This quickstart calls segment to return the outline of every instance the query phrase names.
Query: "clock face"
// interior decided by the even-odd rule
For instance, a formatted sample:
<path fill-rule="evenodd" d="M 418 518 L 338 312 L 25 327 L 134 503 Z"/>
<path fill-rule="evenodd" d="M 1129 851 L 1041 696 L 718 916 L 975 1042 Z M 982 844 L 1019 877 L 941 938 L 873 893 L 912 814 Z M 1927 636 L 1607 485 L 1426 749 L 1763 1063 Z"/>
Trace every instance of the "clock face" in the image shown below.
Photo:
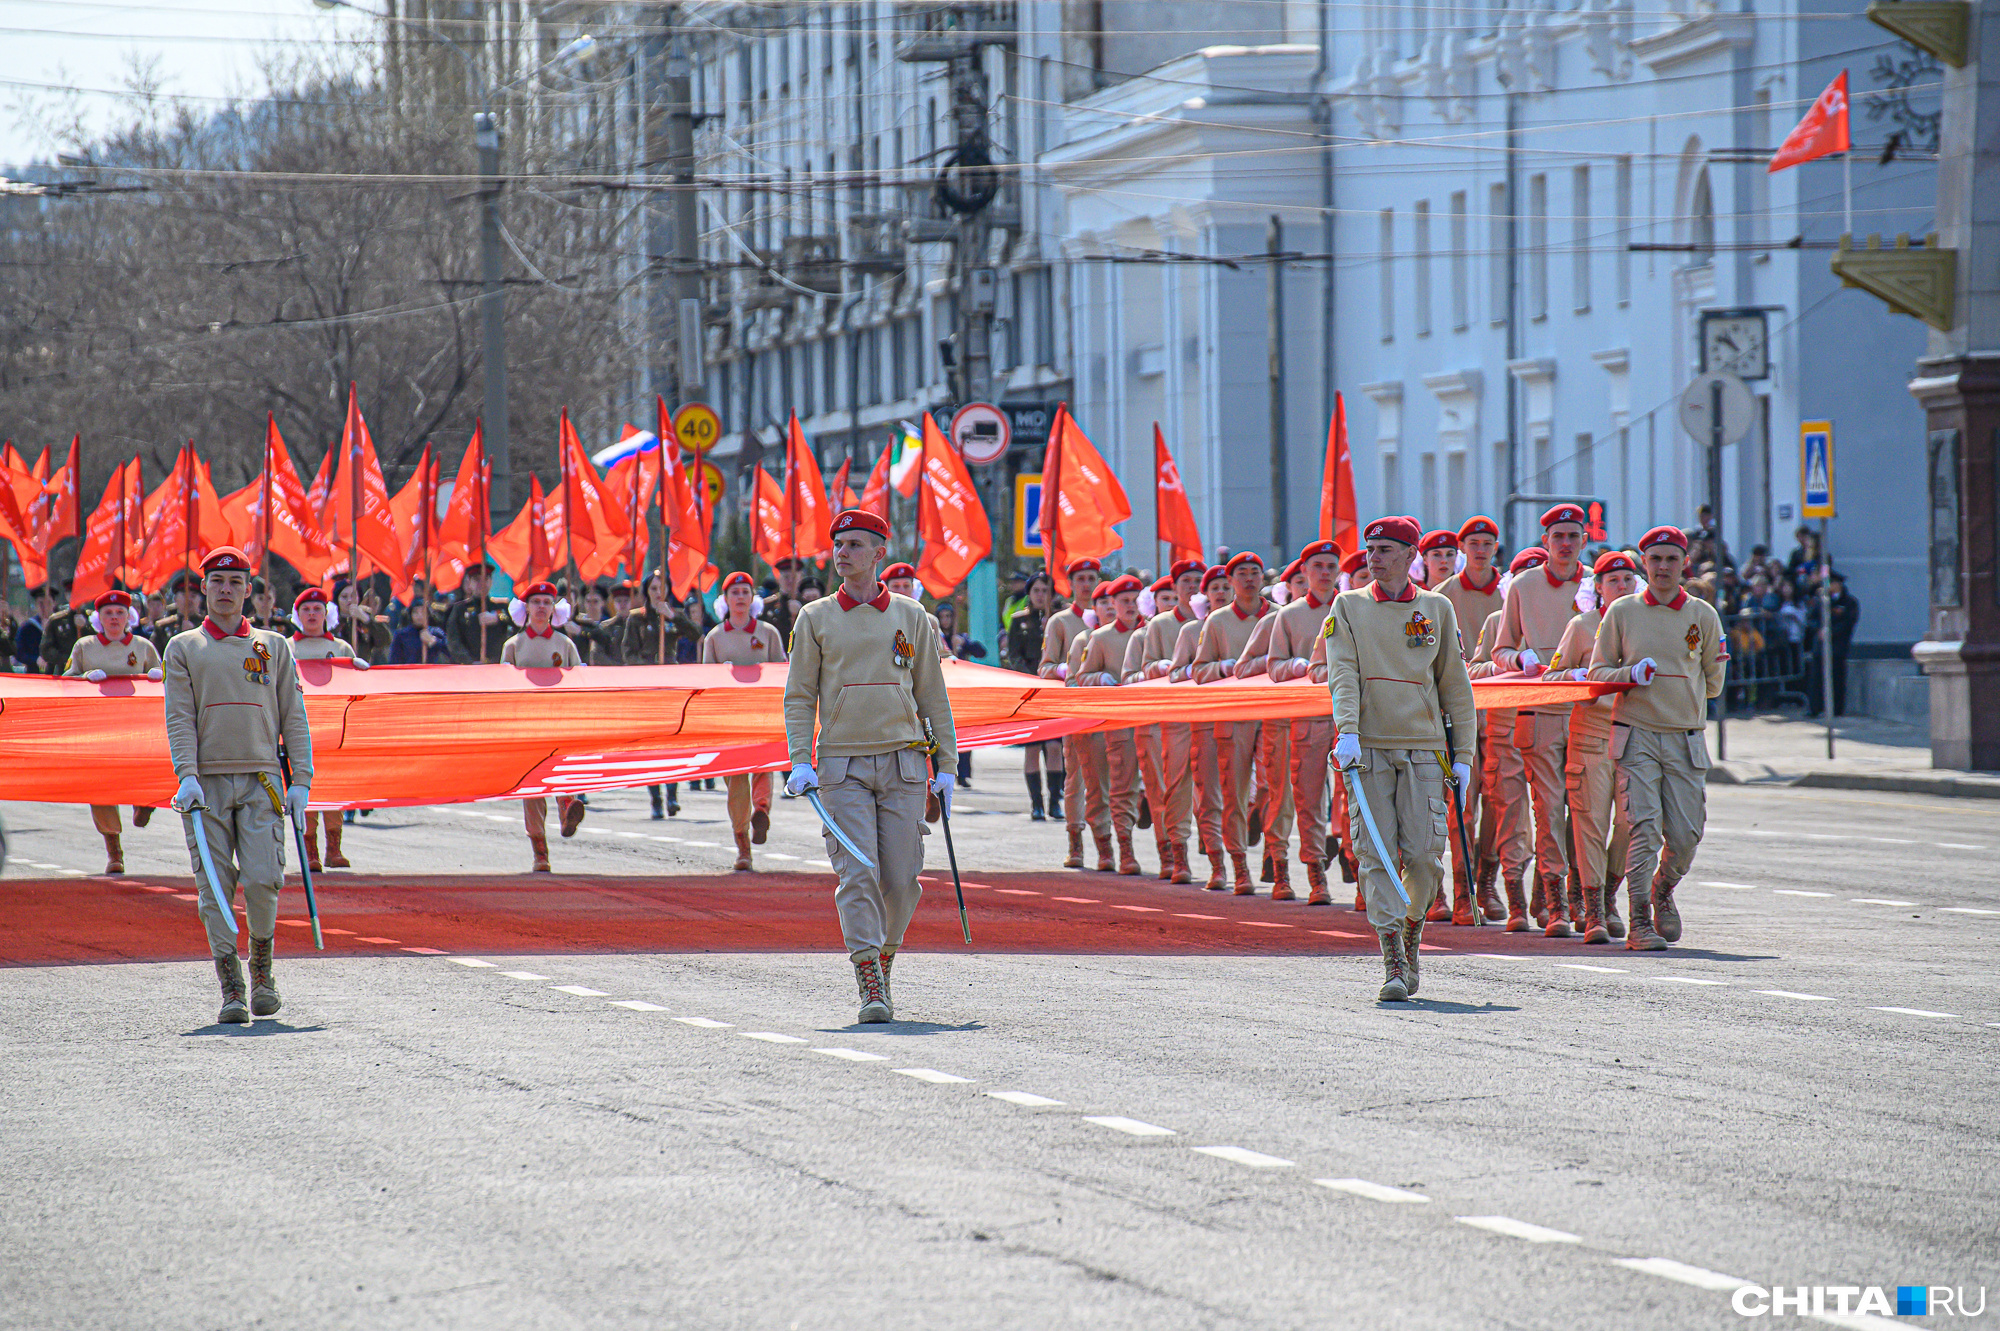
<path fill-rule="evenodd" d="M 1726 372 L 1748 379 L 1763 379 L 1768 373 L 1766 326 L 1761 314 L 1716 316 L 1706 319 L 1702 326 L 1704 364 L 1708 372 Z"/>

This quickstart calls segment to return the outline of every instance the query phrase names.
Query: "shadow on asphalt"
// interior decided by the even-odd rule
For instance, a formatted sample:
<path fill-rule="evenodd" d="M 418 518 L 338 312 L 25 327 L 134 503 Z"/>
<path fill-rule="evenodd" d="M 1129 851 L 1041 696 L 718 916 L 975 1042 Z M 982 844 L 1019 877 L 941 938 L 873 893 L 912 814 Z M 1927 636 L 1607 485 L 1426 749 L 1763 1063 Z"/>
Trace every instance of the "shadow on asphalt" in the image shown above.
<path fill-rule="evenodd" d="M 1722 962 L 1767 962 L 1784 960 L 1782 956 L 1775 954 L 1736 954 L 1675 945 L 1665 952 L 1649 954 L 1660 958 L 1675 960 L 1693 959 Z M 1620 953 L 1624 955 L 1635 957 L 1646 954 Z"/>
<path fill-rule="evenodd" d="M 1377 1002 L 1379 1008 L 1394 1011 L 1420 1011 L 1444 1014 L 1473 1015 L 1515 1013 L 1524 1010 L 1518 1006 L 1488 1003 L 1484 1004 L 1471 1004 L 1418 998 L 1405 1000 L 1400 1003 Z"/>
<path fill-rule="evenodd" d="M 182 1032 L 183 1037 L 210 1036 L 222 1036 L 230 1038 L 248 1038 L 294 1034 L 324 1033 L 328 1028 L 317 1025 L 302 1027 L 291 1026 L 281 1022 L 258 1020 L 249 1025 L 213 1023 L 206 1026 Z"/>
<path fill-rule="evenodd" d="M 927 1022 L 893 1021 L 886 1023 L 854 1023 L 838 1028 L 821 1028 L 821 1034 L 859 1033 L 899 1035 L 924 1035 L 981 1031 L 988 1029 L 983 1023 L 976 1021 L 959 1024 L 946 1024 Z"/>

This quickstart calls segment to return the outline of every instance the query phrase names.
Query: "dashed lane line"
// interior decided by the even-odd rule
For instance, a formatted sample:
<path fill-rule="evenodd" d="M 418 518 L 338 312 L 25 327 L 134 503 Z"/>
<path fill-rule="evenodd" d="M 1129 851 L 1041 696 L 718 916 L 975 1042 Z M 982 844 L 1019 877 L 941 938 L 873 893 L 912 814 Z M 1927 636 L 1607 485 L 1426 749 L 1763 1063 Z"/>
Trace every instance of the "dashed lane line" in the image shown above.
<path fill-rule="evenodd" d="M 1582 963 L 1559 963 L 1562 967 L 1598 973 L 1621 974 L 1630 973 L 1626 969 L 1593 965 Z"/>
<path fill-rule="evenodd" d="M 1871 898 L 1854 898 L 1849 901 L 1858 904 L 1874 904 L 1897 907 L 1910 907 L 1919 906 L 1917 902 L 1903 900 Z"/>
<path fill-rule="evenodd" d="M 501 974 L 509 978 L 526 981 L 547 981 L 550 977 L 532 972 L 520 971 L 502 971 Z"/>
<path fill-rule="evenodd" d="M 1894 1006 L 1871 1006 L 1870 1010 L 1921 1017 L 1958 1020 L 1962 1019 L 1959 1015 L 1935 1011 Z"/>
<path fill-rule="evenodd" d="M 609 995 L 604 991 L 599 991 L 578 985 L 555 985 L 550 987 L 558 992 L 562 992 L 581 997 L 606 997 Z"/>
<path fill-rule="evenodd" d="M 635 1011 L 650 1012 L 668 1011 L 665 1007 L 638 1000 L 613 1000 L 609 1005 Z"/>
<path fill-rule="evenodd" d="M 405 946 L 399 950 L 418 955 L 435 956 L 443 956 L 447 954 L 444 950 L 420 947 Z"/>
<path fill-rule="evenodd" d="M 907 1068 L 892 1070 L 901 1075 L 908 1076 L 918 1080 L 934 1084 L 970 1084 L 972 1079 L 927 1068 Z"/>
<path fill-rule="evenodd" d="M 1177 1135 L 1176 1130 L 1121 1116 L 1087 1116 L 1082 1120 L 1136 1136 L 1168 1136 Z"/>
<path fill-rule="evenodd" d="M 1941 908 L 1943 913 L 1958 913 L 1981 916 L 1993 916 L 2000 915 L 2000 910 L 1993 909 L 1954 907 Z"/>
<path fill-rule="evenodd" d="M 1768 989 L 1752 991 L 1762 995 L 1786 998 L 1805 1002 L 1836 1001 L 1829 997 L 1777 989 Z"/>
<path fill-rule="evenodd" d="M 1718 1292 L 1732 1292 L 1738 1288 L 1750 1286 L 1753 1282 L 1664 1258 L 1613 1258 L 1612 1264 L 1637 1272 L 1656 1276 L 1706 1290 Z"/>
<path fill-rule="evenodd" d="M 864 1062 L 887 1061 L 887 1055 L 841 1047 L 829 1047 L 827 1048 L 813 1048 L 811 1052 L 855 1062 Z"/>
<path fill-rule="evenodd" d="M 468 968 L 491 969 L 497 969 L 495 963 L 483 960 L 467 957 L 453 957 L 446 958 L 454 963 Z"/>
<path fill-rule="evenodd" d="M 1224 1145 L 1191 1148 L 1194 1152 L 1253 1168 L 1270 1169 L 1296 1167 L 1295 1162 L 1240 1147 Z"/>
<path fill-rule="evenodd" d="M 372 937 L 358 936 L 355 941 L 377 945 L 400 946 L 400 940 L 383 937 Z M 310 928 L 310 921 L 299 922 Z"/>
<path fill-rule="evenodd" d="M 1459 1222 L 1496 1233 L 1536 1243 L 1557 1243 L 1576 1244 L 1582 1241 L 1580 1236 L 1503 1216 L 1455 1216 Z"/>
<path fill-rule="evenodd" d="M 1645 977 L 1656 982 L 1678 983 L 1701 986 L 1726 986 L 1728 982 L 1714 979 L 1668 975 L 1657 975 Z"/>
<path fill-rule="evenodd" d="M 1798 889 L 1774 889 L 1774 894 L 1800 897 L 1827 898 L 1833 897 L 1835 893 Z"/>
<path fill-rule="evenodd" d="M 1245 927 L 1288 929 L 1295 928 L 1292 924 L 1260 921 L 1239 921 Z"/>
<path fill-rule="evenodd" d="M 1189 913 L 1175 913 L 1175 918 L 1184 918 L 1213 921 L 1224 920 L 1226 917 L 1205 914 Z"/>
<path fill-rule="evenodd" d="M 732 1024 L 703 1017 L 675 1017 L 671 1020 L 687 1025 L 704 1029 L 730 1029 Z"/>
<path fill-rule="evenodd" d="M 777 1044 L 803 1044 L 808 1042 L 804 1039 L 793 1035 L 774 1032 L 742 1032 L 742 1038 Z"/>
<path fill-rule="evenodd" d="M 1022 1107 L 1053 1107 L 1062 1106 L 1065 1102 L 1027 1092 L 1011 1091 L 995 1091 L 986 1093 L 989 1097 Z"/>
<path fill-rule="evenodd" d="M 1756 890 L 1756 885 L 1731 882 L 1715 881 L 1700 881 L 1698 886 L 1736 890 Z"/>
<path fill-rule="evenodd" d="M 1406 1189 L 1384 1185 L 1357 1178 L 1313 1180 L 1317 1185 L 1348 1193 L 1374 1201 L 1393 1204 L 1421 1204 L 1430 1202 L 1429 1197 L 1421 1193 Z"/>
<path fill-rule="evenodd" d="M 1052 901 L 1076 904 L 1100 904 L 1099 899 L 1095 899 L 1076 897 L 1053 897 Z"/>

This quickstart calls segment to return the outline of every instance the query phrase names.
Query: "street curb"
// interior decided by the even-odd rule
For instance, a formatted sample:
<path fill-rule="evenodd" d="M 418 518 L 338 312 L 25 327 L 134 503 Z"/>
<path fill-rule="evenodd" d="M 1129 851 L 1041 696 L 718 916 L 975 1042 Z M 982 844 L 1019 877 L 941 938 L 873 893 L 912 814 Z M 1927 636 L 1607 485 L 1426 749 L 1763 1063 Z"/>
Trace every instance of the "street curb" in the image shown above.
<path fill-rule="evenodd" d="M 1791 783 L 1795 787 L 1893 792 L 1969 798 L 2000 799 L 2000 777 L 1905 774 L 1900 775 L 1838 772 L 1808 772 Z"/>

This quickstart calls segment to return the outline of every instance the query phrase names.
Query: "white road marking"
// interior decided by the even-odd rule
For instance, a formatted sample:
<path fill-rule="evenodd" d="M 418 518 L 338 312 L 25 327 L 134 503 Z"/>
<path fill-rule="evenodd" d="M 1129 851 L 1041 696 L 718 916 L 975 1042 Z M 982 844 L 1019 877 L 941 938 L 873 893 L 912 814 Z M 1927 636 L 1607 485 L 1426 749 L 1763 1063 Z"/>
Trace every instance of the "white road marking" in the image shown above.
<path fill-rule="evenodd" d="M 449 957 L 456 964 L 473 968 L 495 968 L 495 963 L 467 957 Z"/>
<path fill-rule="evenodd" d="M 1728 982 L 1710 979 L 1678 976 L 1652 976 L 1648 978 L 1658 982 L 1668 982 L 1708 986 L 1725 986 Z"/>
<path fill-rule="evenodd" d="M 990 1097 L 1023 1107 L 1040 1107 L 1061 1106 L 1064 1102 L 1030 1093 L 1014 1091 L 999 1091 L 985 1093 Z"/>
<path fill-rule="evenodd" d="M 1204 920 L 1222 920 L 1227 917 L 1224 917 L 1206 914 L 1192 913 L 1175 913 L 1175 918 L 1186 918 Z"/>
<path fill-rule="evenodd" d="M 1051 899 L 1058 902 L 1078 904 L 1099 904 L 1099 899 L 1095 899 L 1075 897 L 1055 897 Z"/>
<path fill-rule="evenodd" d="M 1834 897 L 1833 893 L 1827 892 L 1793 889 L 1774 889 L 1774 894 L 1804 897 L 1827 898 Z"/>
<path fill-rule="evenodd" d="M 1891 899 L 1863 898 L 1849 899 L 1856 904 L 1876 904 L 1899 907 L 1909 907 L 1919 905 L 1915 902 Z"/>
<path fill-rule="evenodd" d="M 596 835 L 614 835 L 612 830 L 594 827 L 588 827 L 581 830 Z"/>
<path fill-rule="evenodd" d="M 400 945 L 400 940 L 383 937 L 364 937 L 358 936 L 356 941 L 372 944 L 383 945 Z M 306 927 L 310 927 L 310 921 L 301 921 Z"/>
<path fill-rule="evenodd" d="M 799 856 L 778 852 L 773 852 L 765 851 L 763 857 L 769 860 L 795 862 L 799 860 Z"/>
<path fill-rule="evenodd" d="M 692 847 L 716 848 L 720 843 L 702 840 L 688 840 L 683 843 Z"/>
<path fill-rule="evenodd" d="M 404 946 L 401 950 L 417 955 L 440 956 L 447 955 L 446 950 L 429 948 Z M 331 930 L 323 930 L 323 932 L 329 933 L 336 932 Z"/>
<path fill-rule="evenodd" d="M 1753 992 L 1763 995 L 1788 998 L 1800 1001 L 1834 1001 L 1831 997 L 1807 994 L 1798 992 L 1772 989 L 1774 990 L 1758 990 Z"/>
<path fill-rule="evenodd" d="M 935 1084 L 968 1084 L 973 1080 L 926 1068 L 894 1069 L 900 1075 L 905 1075 L 923 1081 Z"/>
<path fill-rule="evenodd" d="M 1956 1014 L 1925 1010 L 1891 1006 L 1871 1007 L 1872 1010 L 1899 1014 L 1942 1019 L 1962 1019 Z"/>
<path fill-rule="evenodd" d="M 142 889 L 151 893 L 158 893 L 173 894 L 175 889 L 164 886 L 145 884 L 138 884 Z M 304 924 L 309 927 L 309 921 L 296 922 Z"/>
<path fill-rule="evenodd" d="M 1195 1152 L 1255 1168 L 1295 1168 L 1295 1162 L 1235 1146 L 1209 1146 L 1192 1148 Z"/>
<path fill-rule="evenodd" d="M 1756 890 L 1755 885 L 1718 881 L 1700 881 L 1699 886 L 1738 890 Z"/>
<path fill-rule="evenodd" d="M 831 869 L 833 866 L 829 860 L 817 859 L 812 859 L 805 862 L 817 867 L 821 867 Z"/>
<path fill-rule="evenodd" d="M 1754 1283 L 1746 1280 L 1664 1258 L 1614 1258 L 1613 1264 L 1638 1272 L 1657 1276 L 1706 1290 L 1728 1292 Z"/>
<path fill-rule="evenodd" d="M 189 894 L 175 893 L 175 899 L 185 901 L 196 901 L 200 898 L 194 894 Z"/>
<path fill-rule="evenodd" d="M 681 838 L 669 836 L 654 835 L 648 838 L 657 842 L 677 844 L 681 843 Z"/>
<path fill-rule="evenodd" d="M 887 1056 L 869 1052 L 845 1048 L 834 1047 L 832 1048 L 815 1048 L 811 1052 L 857 1062 L 872 1061 L 887 1061 Z"/>
<path fill-rule="evenodd" d="M 1982 916 L 1991 916 L 2000 915 L 2000 910 L 1976 908 L 1942 908 L 1943 913 L 1961 913 Z"/>
<path fill-rule="evenodd" d="M 1600 973 L 1629 973 L 1623 968 L 1614 968 L 1581 963 L 1559 963 L 1562 967 Z"/>
<path fill-rule="evenodd" d="M 583 986 L 573 985 L 550 986 L 556 991 L 582 997 L 604 997 L 609 996 L 603 991 L 598 991 Z"/>
<path fill-rule="evenodd" d="M 1175 1130 L 1120 1116 L 1087 1116 L 1084 1121 L 1096 1124 L 1137 1136 L 1155 1136 L 1176 1135 Z"/>
<path fill-rule="evenodd" d="M 1361 938 L 1366 936 L 1356 932 L 1337 930 L 1315 930 L 1314 933 L 1320 935 L 1344 938 Z"/>
<path fill-rule="evenodd" d="M 1455 1216 L 1459 1222 L 1500 1234 L 1538 1243 L 1581 1243 L 1580 1236 L 1501 1216 Z"/>
<path fill-rule="evenodd" d="M 1038 896 L 1043 895 L 1037 891 L 1018 889 L 992 889 L 1000 894 L 1009 895 L 1032 896 Z"/>
<path fill-rule="evenodd" d="M 643 838 L 647 834 L 631 831 L 620 831 L 615 834 L 624 838 Z"/>
<path fill-rule="evenodd" d="M 732 1024 L 701 1017 L 674 1017 L 675 1021 L 695 1027 L 706 1029 L 723 1029 L 730 1028 Z"/>
<path fill-rule="evenodd" d="M 1148 906 L 1117 904 L 1113 904 L 1112 909 L 1138 913 L 1161 913 L 1162 909 Z"/>
<path fill-rule="evenodd" d="M 504 971 L 500 973 L 509 978 L 527 981 L 545 981 L 551 978 L 544 975 L 523 971 Z"/>
<path fill-rule="evenodd" d="M 1430 1199 L 1424 1194 L 1356 1178 L 1342 1179 L 1318 1179 L 1313 1181 L 1318 1185 L 1348 1193 L 1379 1202 L 1409 1204 L 1428 1203 Z"/>
<path fill-rule="evenodd" d="M 88 876 L 85 871 L 72 868 L 62 868 L 58 871 L 64 875 L 75 876 Z"/>
<path fill-rule="evenodd" d="M 1253 927 L 1287 929 L 1295 928 L 1294 925 L 1282 923 L 1257 921 L 1239 921 L 1245 927 Z"/>
<path fill-rule="evenodd" d="M 742 1037 L 776 1044 L 807 1043 L 803 1038 L 786 1034 L 771 1032 L 743 1032 Z"/>
<path fill-rule="evenodd" d="M 656 1012 L 669 1010 L 661 1006 L 637 1000 L 614 1000 L 609 1005 L 636 1011 Z"/>
<path fill-rule="evenodd" d="M 1986 850 L 1987 846 L 1962 843 L 1952 843 L 1938 842 L 1933 844 L 1941 848 L 1972 850 Z"/>

